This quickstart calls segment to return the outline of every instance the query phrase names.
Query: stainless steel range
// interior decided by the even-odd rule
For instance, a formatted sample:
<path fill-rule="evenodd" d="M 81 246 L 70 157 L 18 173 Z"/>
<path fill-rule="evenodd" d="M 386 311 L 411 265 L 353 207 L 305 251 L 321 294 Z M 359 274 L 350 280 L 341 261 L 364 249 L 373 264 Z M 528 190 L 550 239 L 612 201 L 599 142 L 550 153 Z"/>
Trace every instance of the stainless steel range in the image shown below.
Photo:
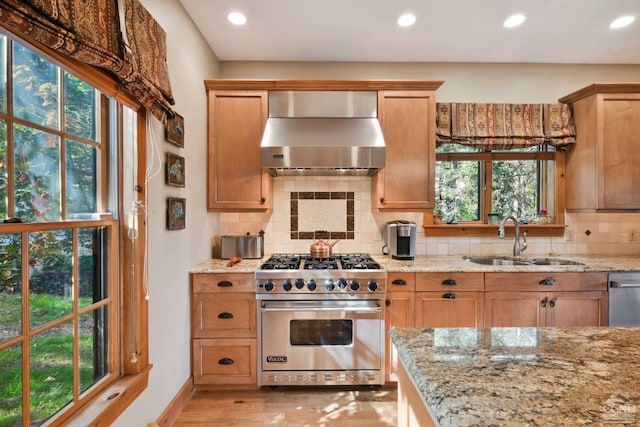
<path fill-rule="evenodd" d="M 258 385 L 384 385 L 384 361 L 385 347 L 384 302 L 386 290 L 386 272 L 368 254 L 341 254 L 325 258 L 312 258 L 306 255 L 292 254 L 277 254 L 270 257 L 255 273 L 257 297 L 259 305 L 258 326 Z"/>

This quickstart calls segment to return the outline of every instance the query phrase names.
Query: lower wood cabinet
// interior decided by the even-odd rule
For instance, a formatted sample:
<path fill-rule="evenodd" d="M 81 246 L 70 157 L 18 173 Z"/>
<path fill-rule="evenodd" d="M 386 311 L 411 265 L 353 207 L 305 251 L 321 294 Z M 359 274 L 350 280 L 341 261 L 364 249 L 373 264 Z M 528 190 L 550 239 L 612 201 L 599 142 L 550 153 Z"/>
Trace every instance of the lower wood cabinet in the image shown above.
<path fill-rule="evenodd" d="M 194 384 L 199 385 L 257 385 L 257 344 L 256 339 L 257 322 L 256 299 L 254 288 L 254 277 L 253 273 L 219 274 L 192 274 L 192 359 Z"/>
<path fill-rule="evenodd" d="M 416 292 L 415 297 L 416 312 L 415 319 L 415 326 L 423 328 L 450 327 L 482 327 L 483 321 L 483 292 Z"/>

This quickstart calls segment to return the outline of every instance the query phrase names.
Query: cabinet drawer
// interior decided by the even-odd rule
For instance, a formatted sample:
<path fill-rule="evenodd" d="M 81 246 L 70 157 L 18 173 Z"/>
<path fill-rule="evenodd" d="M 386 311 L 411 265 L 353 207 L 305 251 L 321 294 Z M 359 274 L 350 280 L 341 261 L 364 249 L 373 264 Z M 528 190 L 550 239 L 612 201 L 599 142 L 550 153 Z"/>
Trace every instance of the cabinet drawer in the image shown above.
<path fill-rule="evenodd" d="M 436 273 L 416 273 L 416 291 L 441 291 L 445 292 L 450 291 L 484 291 L 484 273 L 471 273 L 449 272 L 440 272 Z"/>
<path fill-rule="evenodd" d="M 193 344 L 194 380 L 195 384 L 257 384 L 256 339 L 194 339 Z"/>
<path fill-rule="evenodd" d="M 483 327 L 484 297 L 483 292 L 474 292 L 464 291 L 462 292 L 416 292 L 415 311 L 416 311 L 415 326 L 421 328 L 429 328 L 444 327 L 448 328 L 459 327 Z"/>
<path fill-rule="evenodd" d="M 415 282 L 416 273 L 391 272 L 387 272 L 387 291 L 390 292 L 398 291 L 399 292 L 410 292 L 415 291 L 415 287 L 416 281 Z"/>
<path fill-rule="evenodd" d="M 485 290 L 490 291 L 545 291 L 572 291 L 607 290 L 607 273 L 585 273 L 575 272 L 533 273 L 523 272 L 521 273 L 485 273 Z"/>
<path fill-rule="evenodd" d="M 249 273 L 213 274 L 192 274 L 192 291 L 195 293 L 214 293 L 237 292 L 255 292 L 255 282 L 254 275 Z"/>
<path fill-rule="evenodd" d="M 193 337 L 197 338 L 256 337 L 256 302 L 255 295 L 250 293 L 242 293 L 238 294 L 194 294 L 193 331 Z"/>

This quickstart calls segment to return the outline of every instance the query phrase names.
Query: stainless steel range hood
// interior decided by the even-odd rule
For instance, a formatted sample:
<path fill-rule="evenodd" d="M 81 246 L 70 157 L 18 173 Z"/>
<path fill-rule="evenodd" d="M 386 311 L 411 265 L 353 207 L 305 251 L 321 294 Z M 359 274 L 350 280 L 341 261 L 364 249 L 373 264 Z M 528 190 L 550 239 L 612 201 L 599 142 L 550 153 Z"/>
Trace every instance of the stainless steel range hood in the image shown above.
<path fill-rule="evenodd" d="M 262 166 L 275 175 L 370 175 L 385 165 L 385 144 L 377 117 L 377 93 L 373 91 L 269 91 L 269 115 L 261 144 Z"/>

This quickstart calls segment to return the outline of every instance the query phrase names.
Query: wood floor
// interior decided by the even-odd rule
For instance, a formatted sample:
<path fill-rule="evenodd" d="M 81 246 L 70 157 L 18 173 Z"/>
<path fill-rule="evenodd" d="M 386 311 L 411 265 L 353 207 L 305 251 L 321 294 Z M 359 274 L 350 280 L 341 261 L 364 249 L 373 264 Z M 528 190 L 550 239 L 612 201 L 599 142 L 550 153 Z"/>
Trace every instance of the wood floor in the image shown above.
<path fill-rule="evenodd" d="M 328 387 L 318 388 L 280 387 L 273 389 L 264 386 L 261 390 L 239 391 L 197 391 L 187 403 L 175 422 L 174 427 L 245 426 L 341 426 L 348 427 L 395 426 L 397 417 L 396 410 L 397 391 L 395 385 L 376 388 L 360 387 Z"/>

